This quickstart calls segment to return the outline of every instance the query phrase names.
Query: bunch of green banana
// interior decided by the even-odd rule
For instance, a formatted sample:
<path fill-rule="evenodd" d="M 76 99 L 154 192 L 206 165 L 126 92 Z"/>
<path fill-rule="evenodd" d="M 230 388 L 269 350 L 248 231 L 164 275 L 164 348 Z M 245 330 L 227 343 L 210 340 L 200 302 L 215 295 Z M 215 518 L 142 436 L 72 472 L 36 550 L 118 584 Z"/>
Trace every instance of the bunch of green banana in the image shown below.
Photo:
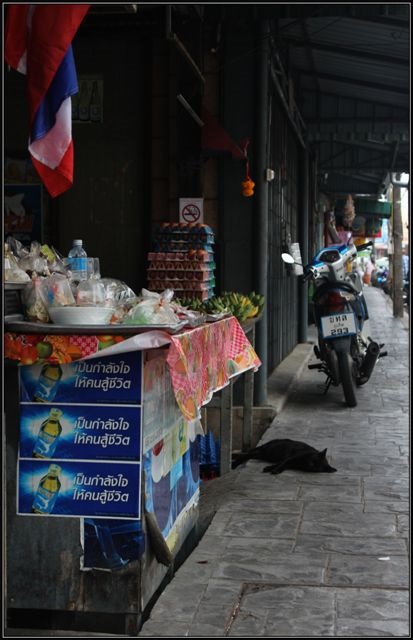
<path fill-rule="evenodd" d="M 191 310 L 200 312 L 204 314 L 203 303 L 200 299 L 194 298 L 185 297 L 175 298 L 176 304 Z"/>
<path fill-rule="evenodd" d="M 264 295 L 256 293 L 257 292 L 253 291 L 248 296 L 254 306 L 258 307 L 258 313 L 255 315 L 260 315 L 263 309 L 265 303 L 265 299 Z"/>
<path fill-rule="evenodd" d="M 229 310 L 220 297 L 215 296 L 203 302 L 203 308 L 205 313 L 213 315 L 218 314 L 229 312 Z"/>
<path fill-rule="evenodd" d="M 225 291 L 219 296 L 215 296 L 203 302 L 197 299 L 183 297 L 176 299 L 177 303 L 189 309 L 212 315 L 227 312 L 235 316 L 241 322 L 259 315 L 263 308 L 265 300 L 263 295 L 253 292 L 248 295 L 237 292 L 229 292 Z"/>
<path fill-rule="evenodd" d="M 241 322 L 242 322 L 257 315 L 259 311 L 258 305 L 253 304 L 249 296 L 236 292 L 223 292 L 221 299 L 224 304 L 233 315 Z"/>

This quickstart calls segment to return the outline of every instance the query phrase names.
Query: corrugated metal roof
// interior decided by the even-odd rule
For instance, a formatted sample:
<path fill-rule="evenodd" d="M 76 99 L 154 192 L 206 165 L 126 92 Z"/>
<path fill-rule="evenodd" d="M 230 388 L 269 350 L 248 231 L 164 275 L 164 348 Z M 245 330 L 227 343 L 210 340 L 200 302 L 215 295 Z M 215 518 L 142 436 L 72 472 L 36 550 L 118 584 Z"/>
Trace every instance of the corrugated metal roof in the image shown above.
<path fill-rule="evenodd" d="M 317 155 L 320 172 L 320 181 L 325 191 L 378 194 L 382 192 L 390 172 L 409 172 L 410 148 L 410 4 L 387 5 L 362 4 L 346 5 L 314 5 L 303 8 L 288 7 L 288 18 L 279 17 L 280 9 L 274 23 L 274 42 L 286 66 L 286 71 L 294 83 L 295 100 L 306 127 L 305 140 Z"/>

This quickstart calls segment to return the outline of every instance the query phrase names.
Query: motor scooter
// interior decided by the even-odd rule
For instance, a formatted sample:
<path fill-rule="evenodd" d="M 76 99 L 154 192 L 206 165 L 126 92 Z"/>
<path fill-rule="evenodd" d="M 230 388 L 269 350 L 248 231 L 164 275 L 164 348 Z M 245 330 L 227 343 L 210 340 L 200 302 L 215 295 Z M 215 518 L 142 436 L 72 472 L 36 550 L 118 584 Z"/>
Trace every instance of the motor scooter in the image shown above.
<path fill-rule="evenodd" d="M 314 345 L 314 352 L 320 363 L 308 365 L 310 369 L 317 369 L 326 374 L 325 394 L 331 385 L 336 386 L 342 385 L 346 404 L 351 407 L 357 406 L 355 389 L 368 381 L 379 358 L 388 354 L 381 351 L 383 345 L 363 335 L 363 326 L 368 317 L 368 309 L 363 293 L 363 285 L 358 272 L 347 270 L 349 264 L 357 258 L 357 253 L 371 246 L 373 242 L 368 242 L 361 245 L 339 244 L 326 247 L 317 252 L 310 263 L 304 267 L 303 282 L 311 280 L 314 284 L 314 292 L 312 297 L 314 318 L 318 333 L 318 345 Z M 282 257 L 284 262 L 291 264 L 295 262 L 291 255 L 283 252 Z"/>
<path fill-rule="evenodd" d="M 403 301 L 404 305 L 409 306 L 410 292 L 409 273 L 408 273 L 406 277 L 403 280 L 403 288 L 402 293 Z"/>

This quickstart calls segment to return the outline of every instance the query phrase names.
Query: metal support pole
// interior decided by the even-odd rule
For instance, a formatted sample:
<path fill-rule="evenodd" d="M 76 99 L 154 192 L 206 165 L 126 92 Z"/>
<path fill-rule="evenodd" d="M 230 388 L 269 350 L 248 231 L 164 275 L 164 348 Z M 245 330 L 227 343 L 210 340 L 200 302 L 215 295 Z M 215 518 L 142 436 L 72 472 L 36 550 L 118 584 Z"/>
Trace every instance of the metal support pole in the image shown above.
<path fill-rule="evenodd" d="M 259 43 L 256 61 L 256 87 L 255 122 L 256 140 L 255 151 L 256 164 L 255 171 L 256 180 L 255 197 L 255 254 L 254 258 L 255 268 L 255 290 L 264 295 L 268 300 L 268 280 L 267 276 L 268 264 L 268 183 L 266 179 L 268 137 L 270 133 L 268 127 L 268 83 L 269 61 L 269 25 L 268 20 L 261 20 L 258 32 Z M 268 335 L 267 330 L 267 309 L 265 305 L 261 319 L 256 326 L 256 351 L 262 363 L 255 376 L 255 405 L 265 405 L 267 401 L 267 371 L 268 367 L 267 350 Z"/>
<path fill-rule="evenodd" d="M 228 385 L 221 390 L 220 423 L 220 475 L 222 476 L 231 471 L 232 449 L 232 435 L 233 421 L 232 410 L 233 406 L 232 399 L 233 386 L 231 380 Z"/>
<path fill-rule="evenodd" d="M 301 152 L 301 166 L 300 187 L 301 199 L 299 217 L 299 236 L 301 257 L 303 265 L 308 264 L 309 224 L 309 166 L 308 151 L 304 148 Z M 299 331 L 298 340 L 303 343 L 307 342 L 308 338 L 308 287 L 307 283 L 299 283 Z"/>
<path fill-rule="evenodd" d="M 403 228 L 401 210 L 401 187 L 393 183 L 393 222 L 392 226 L 393 230 L 393 285 L 392 289 L 393 307 L 393 313 L 394 317 L 403 317 L 404 313 L 403 304 L 403 278 L 402 255 L 402 248 Z"/>

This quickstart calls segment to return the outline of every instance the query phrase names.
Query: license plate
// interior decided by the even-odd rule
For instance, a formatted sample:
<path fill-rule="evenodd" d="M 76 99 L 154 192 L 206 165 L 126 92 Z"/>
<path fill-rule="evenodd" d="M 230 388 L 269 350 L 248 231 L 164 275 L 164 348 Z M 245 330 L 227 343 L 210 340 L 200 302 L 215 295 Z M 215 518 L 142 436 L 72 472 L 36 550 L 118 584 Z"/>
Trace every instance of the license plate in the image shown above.
<path fill-rule="evenodd" d="M 321 324 L 322 334 L 325 339 L 330 338 L 341 337 L 356 334 L 356 328 L 354 313 L 344 313 L 321 317 Z"/>

